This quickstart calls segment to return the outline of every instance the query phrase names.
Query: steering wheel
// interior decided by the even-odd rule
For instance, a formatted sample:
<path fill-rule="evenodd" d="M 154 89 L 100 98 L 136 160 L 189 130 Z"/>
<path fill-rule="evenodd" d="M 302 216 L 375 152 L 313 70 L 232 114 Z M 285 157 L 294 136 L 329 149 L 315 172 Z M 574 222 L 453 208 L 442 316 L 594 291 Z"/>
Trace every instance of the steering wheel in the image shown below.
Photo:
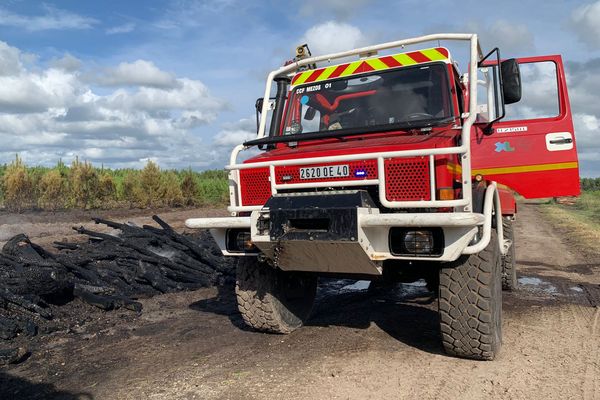
<path fill-rule="evenodd" d="M 434 116 L 430 114 L 422 112 L 416 112 L 414 113 L 406 114 L 405 119 L 409 120 L 428 119 L 433 118 Z"/>

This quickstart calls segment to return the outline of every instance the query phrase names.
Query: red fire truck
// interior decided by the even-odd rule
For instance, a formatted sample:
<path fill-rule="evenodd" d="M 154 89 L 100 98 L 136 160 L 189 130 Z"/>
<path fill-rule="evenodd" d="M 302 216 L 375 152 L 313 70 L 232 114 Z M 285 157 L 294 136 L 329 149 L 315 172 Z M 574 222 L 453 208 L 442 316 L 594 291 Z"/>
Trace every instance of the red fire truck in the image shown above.
<path fill-rule="evenodd" d="M 315 297 L 318 276 L 343 276 L 411 282 L 421 278 L 438 294 L 441 336 L 445 350 L 453 356 L 492 360 L 501 347 L 502 290 L 516 287 L 513 224 L 517 209 L 513 190 L 527 199 L 579 194 L 579 174 L 572 118 L 562 62 L 560 55 L 502 60 L 497 48 L 484 55 L 476 34 L 435 34 L 315 57 L 305 55 L 306 46 L 299 48 L 296 59 L 269 74 L 263 100 L 257 101 L 258 137 L 234 148 L 228 164 L 231 217 L 186 220 L 187 227 L 209 229 L 226 256 L 238 257 L 236 291 L 239 309 L 246 323 L 261 332 L 288 333 L 300 327 L 309 316 Z M 439 46 L 404 52 L 405 46 L 442 42 L 462 46 L 469 55 L 467 72 L 462 74 L 448 49 Z M 537 95 L 557 110 L 549 115 L 536 114 L 529 106 L 514 108 L 524 97 Z M 257 153 L 244 161 L 237 161 L 248 148 Z M 528 81 L 537 81 L 546 73 L 546 85 L 528 85 Z M 540 65 L 551 66 L 549 75 Z M 548 85 L 556 90 L 546 93 Z"/>

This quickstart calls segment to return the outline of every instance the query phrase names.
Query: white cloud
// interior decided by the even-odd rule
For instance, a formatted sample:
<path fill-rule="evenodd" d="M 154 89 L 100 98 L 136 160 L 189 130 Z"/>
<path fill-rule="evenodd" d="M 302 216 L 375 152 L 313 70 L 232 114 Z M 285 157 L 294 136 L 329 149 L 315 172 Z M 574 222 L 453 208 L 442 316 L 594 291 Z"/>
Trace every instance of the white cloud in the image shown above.
<path fill-rule="evenodd" d="M 176 81 L 173 75 L 161 70 L 150 61 L 142 60 L 137 60 L 131 63 L 124 62 L 113 68 L 109 68 L 96 76 L 90 78 L 94 83 L 105 86 L 144 86 L 160 88 L 167 88 L 174 87 Z"/>
<path fill-rule="evenodd" d="M 96 19 L 79 15 L 65 10 L 58 9 L 48 5 L 44 6 L 45 14 L 33 16 L 17 14 L 0 7 L 0 26 L 7 26 L 26 30 L 31 32 L 35 31 L 54 30 L 79 29 L 87 29 L 91 28 L 99 22 Z"/>
<path fill-rule="evenodd" d="M 596 2 L 579 6 L 571 13 L 571 24 L 572 28 L 578 36 L 581 41 L 585 43 L 591 48 L 600 48 L 600 1 L 596 1 Z"/>
<path fill-rule="evenodd" d="M 54 59 L 50 62 L 50 66 L 57 69 L 61 69 L 70 72 L 74 71 L 79 70 L 82 65 L 81 60 L 67 53 L 62 58 Z"/>
<path fill-rule="evenodd" d="M 64 66 L 77 64 L 67 55 L 59 60 L 53 60 L 48 67 L 38 63 L 29 68 L 23 60 L 25 53 L 0 41 L 0 52 L 3 72 L 0 76 L 0 144 L 0 162 L 8 161 L 18 152 L 30 164 L 54 164 L 61 158 L 66 161 L 77 155 L 113 167 L 139 167 L 149 157 L 158 160 L 163 167 L 213 166 L 216 158 L 222 158 L 221 154 L 215 155 L 197 135 L 195 129 L 213 121 L 220 112 L 228 107 L 224 101 L 214 97 L 202 82 L 186 78 L 180 78 L 160 70 L 150 62 L 141 60 L 127 65 L 143 65 L 150 74 L 141 74 L 137 81 L 127 78 L 126 73 L 119 76 L 127 87 L 118 87 L 111 91 L 98 91 L 84 78 L 83 67 L 69 69 Z M 121 65 L 107 71 L 128 72 Z M 162 83 L 163 87 L 143 86 Z"/>
<path fill-rule="evenodd" d="M 598 78 L 600 74 L 600 58 L 594 58 L 584 62 L 566 62 L 567 81 L 571 106 L 572 110 L 578 151 L 581 163 L 581 170 L 582 176 L 600 177 L 600 141 L 598 133 L 600 132 L 600 98 L 600 82 Z"/>
<path fill-rule="evenodd" d="M 584 62 L 567 62 L 565 66 L 566 67 L 568 88 L 571 102 L 574 112 L 592 114 L 600 118 L 600 109 L 597 104 L 600 104 L 600 79 L 597 78 L 600 76 L 600 58 L 594 58 Z"/>
<path fill-rule="evenodd" d="M 598 133 L 600 130 L 600 118 L 594 115 L 576 113 L 573 118 L 578 152 L 580 164 L 580 172 L 583 177 L 596 177 L 600 176 L 600 142 L 598 139 Z"/>
<path fill-rule="evenodd" d="M 244 118 L 235 123 L 225 124 L 222 130 L 215 136 L 213 141 L 216 146 L 220 146 L 228 148 L 232 148 L 237 145 L 243 143 L 256 137 L 256 120 L 252 117 L 250 118 Z"/>
<path fill-rule="evenodd" d="M 467 23 L 464 30 L 478 33 L 482 45 L 488 48 L 499 47 L 503 55 L 511 57 L 516 53 L 530 51 L 534 49 L 534 37 L 526 25 L 512 22 L 501 19 L 489 24 L 482 24 L 478 22 L 473 22 Z"/>
<path fill-rule="evenodd" d="M 112 27 L 106 30 L 106 34 L 110 35 L 127 33 L 132 32 L 135 28 L 136 27 L 135 23 L 131 22 L 120 25 Z"/>
<path fill-rule="evenodd" d="M 10 76 L 18 73 L 22 70 L 22 65 L 20 57 L 21 53 L 18 49 L 10 46 L 4 42 L 0 42 L 0 76 Z"/>
<path fill-rule="evenodd" d="M 303 16 L 328 15 L 332 14 L 338 19 L 345 19 L 358 11 L 363 6 L 371 2 L 371 0 L 303 0 L 300 9 L 300 14 Z"/>
<path fill-rule="evenodd" d="M 0 112 L 17 113 L 23 113 L 42 112 L 54 107 L 62 107 L 71 102 L 84 90 L 79 84 L 75 75 L 61 70 L 51 68 L 35 73 L 31 73 L 25 70 L 21 70 L 17 74 L 0 76 Z"/>
<path fill-rule="evenodd" d="M 207 17 L 214 19 L 214 15 L 221 15 L 228 12 L 232 9 L 240 10 L 251 6 L 251 2 L 231 0 L 206 0 L 202 1 L 190 0 L 176 0 L 171 2 L 165 10 L 163 17 L 155 23 L 156 28 L 172 31 L 177 31 L 187 28 L 196 28 L 204 25 Z"/>
<path fill-rule="evenodd" d="M 314 26 L 306 31 L 301 40 L 302 43 L 307 43 L 313 55 L 321 55 L 353 49 L 367 45 L 367 40 L 364 34 L 356 27 L 346 23 L 342 23 L 334 21 L 327 21 L 327 22 Z"/>
<path fill-rule="evenodd" d="M 119 89 L 104 98 L 101 102 L 108 108 L 118 110 L 131 110 L 142 109 L 151 112 L 158 112 L 171 109 L 190 110 L 202 110 L 202 119 L 206 122 L 210 122 L 216 114 L 215 111 L 226 107 L 224 102 L 211 96 L 209 90 L 202 82 L 185 78 L 177 78 L 173 88 L 167 89 L 160 88 L 142 87 L 134 92 L 129 91 L 125 89 Z M 196 112 L 196 116 L 201 115 Z"/>

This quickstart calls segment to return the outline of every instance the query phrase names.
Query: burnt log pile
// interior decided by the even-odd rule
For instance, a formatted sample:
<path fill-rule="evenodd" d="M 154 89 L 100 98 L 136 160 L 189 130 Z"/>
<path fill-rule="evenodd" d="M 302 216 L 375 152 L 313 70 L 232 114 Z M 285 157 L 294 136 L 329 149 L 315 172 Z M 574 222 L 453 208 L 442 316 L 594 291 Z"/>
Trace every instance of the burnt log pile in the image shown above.
<path fill-rule="evenodd" d="M 191 290 L 227 283 L 233 281 L 234 269 L 230 261 L 224 258 L 210 235 L 203 231 L 190 235 L 180 234 L 157 216 L 152 216 L 158 226 L 123 224 L 98 218 L 93 219 L 96 224 L 102 224 L 114 229 L 118 234 L 108 234 L 80 227 L 73 227 L 77 232 L 88 237 L 86 242 L 54 242 L 56 251 L 49 251 L 30 241 L 26 235 L 20 234 L 12 238 L 5 244 L 0 253 L 0 339 L 9 340 L 18 336 L 33 336 L 43 331 L 44 321 L 51 321 L 57 308 L 77 298 L 90 305 L 107 311 L 123 308 L 137 312 L 142 312 L 142 304 L 137 300 L 163 293 Z"/>

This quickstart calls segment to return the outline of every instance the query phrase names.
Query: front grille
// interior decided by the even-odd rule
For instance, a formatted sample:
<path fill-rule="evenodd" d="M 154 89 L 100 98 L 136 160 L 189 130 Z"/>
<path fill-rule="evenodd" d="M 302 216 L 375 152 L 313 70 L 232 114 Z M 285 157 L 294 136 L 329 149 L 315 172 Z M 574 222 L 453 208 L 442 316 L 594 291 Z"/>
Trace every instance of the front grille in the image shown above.
<path fill-rule="evenodd" d="M 385 198 L 389 201 L 412 201 L 431 200 L 430 185 L 429 157 L 414 157 L 412 158 L 393 158 L 384 160 L 385 176 Z M 287 184 L 348 181 L 357 180 L 378 179 L 377 160 L 360 160 L 354 161 L 316 164 L 297 166 L 279 166 L 275 168 L 275 180 L 277 184 Z M 257 206 L 264 205 L 271 196 L 271 191 L 269 167 L 251 169 L 243 169 L 239 171 L 241 202 L 243 206 Z M 300 179 L 300 168 L 315 166 L 328 166 L 330 165 L 348 165 L 350 174 L 346 177 L 340 177 L 313 179 Z M 374 200 L 378 203 L 378 187 L 373 185 L 359 187 L 355 186 L 349 187 L 337 186 L 333 188 L 323 188 L 279 189 L 278 193 L 286 193 L 295 192 L 340 190 L 349 189 L 355 190 L 360 189 L 368 190 Z"/>
<path fill-rule="evenodd" d="M 424 157 L 415 157 L 413 158 L 399 158 L 387 159 L 384 161 L 385 171 L 385 183 L 386 199 L 389 201 L 418 201 L 431 199 L 429 164 L 428 158 Z"/>
<path fill-rule="evenodd" d="M 269 168 L 243 169 L 239 171 L 240 177 L 240 183 L 241 201 L 243 206 L 257 206 L 264 205 L 267 200 L 271 197 L 271 188 L 269 180 Z"/>

